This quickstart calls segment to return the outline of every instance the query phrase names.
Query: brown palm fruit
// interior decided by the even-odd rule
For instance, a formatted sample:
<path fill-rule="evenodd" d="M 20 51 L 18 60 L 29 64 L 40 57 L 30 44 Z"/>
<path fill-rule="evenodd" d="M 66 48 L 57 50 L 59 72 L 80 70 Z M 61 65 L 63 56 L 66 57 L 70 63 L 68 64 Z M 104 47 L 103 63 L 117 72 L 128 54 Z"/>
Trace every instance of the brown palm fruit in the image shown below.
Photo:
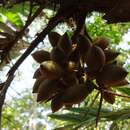
<path fill-rule="evenodd" d="M 33 78 L 36 79 L 42 76 L 40 70 L 40 68 L 38 68 L 34 73 Z"/>
<path fill-rule="evenodd" d="M 86 56 L 86 61 L 88 69 L 90 72 L 96 72 L 101 70 L 105 63 L 105 55 L 103 51 L 100 47 L 96 46 L 92 46 L 88 51 L 88 52 Z"/>
<path fill-rule="evenodd" d="M 61 37 L 61 35 L 55 32 L 50 32 L 48 36 L 51 46 L 53 47 L 57 46 L 58 42 Z"/>
<path fill-rule="evenodd" d="M 69 61 L 68 64 L 68 71 L 71 72 L 76 71 L 78 68 L 78 64 L 74 63 L 76 62 Z"/>
<path fill-rule="evenodd" d="M 127 79 L 124 79 L 116 83 L 111 85 L 113 87 L 118 87 L 128 85 L 129 83 Z"/>
<path fill-rule="evenodd" d="M 64 75 L 62 77 L 62 81 L 65 85 L 70 86 L 74 86 L 72 85 L 78 84 L 78 80 L 75 73 L 73 73 L 67 72 L 69 73 L 64 73 Z"/>
<path fill-rule="evenodd" d="M 95 39 L 93 43 L 95 44 L 93 45 L 96 45 L 103 49 L 103 50 L 107 48 L 110 42 L 106 37 L 99 37 Z"/>
<path fill-rule="evenodd" d="M 73 104 L 65 104 L 65 109 L 68 109 L 72 108 Z"/>
<path fill-rule="evenodd" d="M 40 71 L 43 77 L 50 79 L 57 79 L 62 75 L 63 71 L 62 69 L 56 62 L 52 61 L 45 61 L 41 63 L 40 67 Z"/>
<path fill-rule="evenodd" d="M 122 67 L 111 64 L 107 64 L 109 65 L 105 65 L 102 70 L 101 72 L 97 73 L 96 78 L 98 82 L 109 85 L 115 84 L 122 80 L 127 76 L 128 72 L 123 68 Z"/>
<path fill-rule="evenodd" d="M 37 102 L 41 101 L 39 102 L 43 101 L 43 102 L 56 94 L 57 94 L 58 88 L 57 84 L 57 80 L 51 80 L 45 79 L 40 85 L 38 90 L 37 101 Z"/>
<path fill-rule="evenodd" d="M 71 53 L 72 49 L 72 43 L 67 33 L 66 33 L 59 39 L 58 46 L 66 55 L 69 55 Z"/>
<path fill-rule="evenodd" d="M 38 90 L 41 83 L 44 82 L 45 78 L 41 77 L 40 77 L 38 78 L 37 78 L 33 86 L 33 90 L 32 93 L 38 93 Z"/>
<path fill-rule="evenodd" d="M 67 105 L 77 104 L 81 102 L 87 97 L 89 93 L 87 87 L 83 84 L 77 84 L 75 85 L 70 87 L 65 90 L 64 93 L 61 98 L 64 104 Z"/>
<path fill-rule="evenodd" d="M 53 113 L 57 111 L 63 107 L 63 102 L 61 100 L 61 96 L 63 95 L 59 94 L 58 94 L 52 99 L 51 104 L 51 109 Z"/>
<path fill-rule="evenodd" d="M 75 49 L 70 53 L 69 57 L 69 61 L 71 61 L 77 63 L 80 61 L 80 53 L 78 49 L 77 48 Z"/>
<path fill-rule="evenodd" d="M 56 62 L 59 63 L 65 63 L 67 60 L 67 56 L 62 50 L 57 47 L 54 47 L 51 52 L 50 55 L 51 59 Z"/>
<path fill-rule="evenodd" d="M 50 53 L 49 52 L 44 50 L 39 50 L 41 51 L 37 51 L 32 54 L 32 57 L 35 58 L 33 59 L 39 63 L 41 63 L 45 61 L 50 60 Z"/>
<path fill-rule="evenodd" d="M 110 50 L 104 50 L 105 56 L 106 58 L 106 62 L 112 61 L 121 53 Z"/>
<path fill-rule="evenodd" d="M 77 48 L 78 48 L 80 53 L 82 56 L 86 54 L 91 47 L 92 45 L 91 41 L 84 35 L 79 35 L 77 39 Z"/>
<path fill-rule="evenodd" d="M 112 104 L 115 102 L 115 95 L 111 93 L 109 93 L 112 92 L 112 89 L 110 87 L 106 87 L 108 88 L 105 88 L 106 91 L 102 91 L 102 95 L 104 100 L 109 103 Z M 107 89 L 109 91 L 111 91 L 109 92 L 107 92 Z"/>

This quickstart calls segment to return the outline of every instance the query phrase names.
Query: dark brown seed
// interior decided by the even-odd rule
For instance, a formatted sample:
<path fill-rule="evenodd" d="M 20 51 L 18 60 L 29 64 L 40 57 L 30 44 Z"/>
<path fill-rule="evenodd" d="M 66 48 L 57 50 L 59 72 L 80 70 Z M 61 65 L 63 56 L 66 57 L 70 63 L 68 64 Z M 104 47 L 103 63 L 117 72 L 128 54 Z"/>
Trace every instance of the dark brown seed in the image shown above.
<path fill-rule="evenodd" d="M 40 70 L 43 77 L 50 79 L 57 79 L 61 76 L 63 71 L 61 67 L 55 62 L 53 61 L 44 61 L 46 62 L 42 62 L 40 66 Z"/>
<path fill-rule="evenodd" d="M 59 94 L 55 96 L 53 100 L 52 98 L 51 105 L 51 109 L 53 113 L 57 111 L 63 107 L 63 102 L 61 100 L 61 96 L 63 95 Z"/>
<path fill-rule="evenodd" d="M 57 46 L 59 40 L 61 36 L 61 35 L 55 32 L 50 32 L 48 36 L 49 38 L 49 40 L 51 44 L 53 47 Z"/>
<path fill-rule="evenodd" d="M 72 49 L 72 43 L 67 33 L 65 33 L 60 39 L 58 43 L 58 47 L 63 51 L 64 51 L 65 54 L 68 55 L 71 53 Z"/>
<path fill-rule="evenodd" d="M 49 80 L 47 79 L 43 81 L 40 85 L 38 90 L 37 101 L 37 102 L 42 101 L 44 101 L 48 99 L 57 93 L 57 89 L 58 89 L 57 85 L 57 81 L 55 80 Z"/>
<path fill-rule="evenodd" d="M 102 70 L 101 72 L 97 73 L 97 74 L 96 78 L 98 82 L 109 85 L 115 84 L 122 80 L 127 76 L 128 72 L 123 68 L 122 67 L 111 64 L 107 64 L 109 65 L 105 65 Z"/>
<path fill-rule="evenodd" d="M 80 84 L 72 86 L 65 90 L 63 96 L 62 95 L 62 100 L 65 105 L 71 105 L 69 104 L 73 105 L 71 104 L 77 104 L 81 102 L 87 97 L 89 93 L 87 87 L 86 86 L 82 84 Z"/>
<path fill-rule="evenodd" d="M 99 37 L 94 40 L 94 45 L 96 45 L 103 49 L 103 50 L 107 48 L 110 42 L 107 38 L 103 37 Z"/>
<path fill-rule="evenodd" d="M 104 91 L 103 90 L 102 95 L 105 101 L 111 104 L 113 104 L 115 101 L 115 95 L 111 93 L 107 92 L 108 91 L 107 90 L 112 92 L 111 87 L 110 89 L 109 87 L 105 89 L 107 91 Z"/>
<path fill-rule="evenodd" d="M 110 50 L 104 50 L 105 55 L 106 59 L 106 62 L 108 62 L 113 60 L 121 53 Z"/>
<path fill-rule="evenodd" d="M 101 70 L 105 63 L 105 55 L 103 51 L 100 47 L 96 46 L 92 46 L 89 50 L 86 57 L 86 61 L 88 69 L 90 72 L 96 72 Z"/>
<path fill-rule="evenodd" d="M 37 51 L 32 54 L 32 56 L 34 59 L 35 60 L 39 63 L 42 63 L 44 61 L 50 60 L 50 53 L 44 50 L 39 50 L 41 51 Z"/>
<path fill-rule="evenodd" d="M 42 76 L 40 70 L 40 68 L 38 68 L 34 73 L 33 78 L 36 79 Z"/>
<path fill-rule="evenodd" d="M 67 56 L 62 50 L 57 47 L 54 47 L 51 52 L 50 56 L 52 60 L 58 63 L 65 63 L 67 60 Z"/>
<path fill-rule="evenodd" d="M 88 51 L 92 45 L 91 41 L 84 35 L 80 35 L 78 36 L 77 45 L 78 43 L 77 47 L 79 50 L 81 55 L 85 55 Z"/>
<path fill-rule="evenodd" d="M 33 88 L 33 92 L 31 93 L 38 93 L 38 90 L 41 83 L 44 82 L 45 78 L 41 77 L 39 78 L 37 78 L 34 84 Z"/>

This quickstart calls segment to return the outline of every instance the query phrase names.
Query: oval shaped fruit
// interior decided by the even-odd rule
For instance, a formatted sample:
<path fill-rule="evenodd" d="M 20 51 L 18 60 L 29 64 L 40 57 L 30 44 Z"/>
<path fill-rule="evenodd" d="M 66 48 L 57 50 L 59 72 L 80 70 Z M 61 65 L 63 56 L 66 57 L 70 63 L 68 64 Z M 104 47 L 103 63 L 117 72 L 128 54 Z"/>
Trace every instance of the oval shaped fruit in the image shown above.
<path fill-rule="evenodd" d="M 112 92 L 112 89 L 110 88 L 105 88 L 106 91 L 102 91 L 102 95 L 104 100 L 109 103 L 112 104 L 115 102 L 115 95 L 109 92 L 107 92 L 107 90 Z"/>
<path fill-rule="evenodd" d="M 92 46 L 89 50 L 86 56 L 86 60 L 87 68 L 90 72 L 96 72 L 101 70 L 105 63 L 105 55 L 103 51 L 100 47 L 96 46 Z"/>
<path fill-rule="evenodd" d="M 51 103 L 51 109 L 53 113 L 57 111 L 63 107 L 63 102 L 61 100 L 61 94 L 56 95 L 52 100 Z"/>
<path fill-rule="evenodd" d="M 89 93 L 88 94 L 88 90 L 86 86 L 82 84 L 78 84 L 73 86 L 72 86 L 68 88 L 64 91 L 64 93 L 61 98 L 64 104 L 67 105 L 72 104 L 70 105 L 74 104 L 77 104 L 81 102 L 87 97 Z"/>
<path fill-rule="evenodd" d="M 47 79 L 43 81 L 40 85 L 38 90 L 37 101 L 37 102 L 42 101 L 44 101 L 48 99 L 54 95 L 57 94 L 58 86 L 57 85 L 57 81 L 55 80 L 49 80 Z"/>
<path fill-rule="evenodd" d="M 95 44 L 93 45 L 96 45 L 103 49 L 103 50 L 107 48 L 110 42 L 109 39 L 108 39 L 104 37 L 99 37 L 95 39 L 93 43 Z"/>
<path fill-rule="evenodd" d="M 122 67 L 111 64 L 107 64 L 109 65 L 105 65 L 102 70 L 101 72 L 97 73 L 96 77 L 97 81 L 104 84 L 111 85 L 117 83 L 122 80 L 127 76 L 128 72 L 123 68 Z"/>
<path fill-rule="evenodd" d="M 46 79 L 42 77 L 39 78 L 37 78 L 33 86 L 33 90 L 32 93 L 38 93 L 38 91 L 40 84 Z"/>
<path fill-rule="evenodd" d="M 42 62 L 40 66 L 40 70 L 43 77 L 50 79 L 57 79 L 62 75 L 63 71 L 61 67 L 55 62 L 53 61 L 44 61 L 46 62 Z"/>
<path fill-rule="evenodd" d="M 39 63 L 42 63 L 44 61 L 50 60 L 50 53 L 48 51 L 42 50 L 41 50 L 34 52 L 32 55 L 33 58 L 35 58 L 33 59 Z"/>
<path fill-rule="evenodd" d="M 66 73 L 62 76 L 62 81 L 65 85 L 70 86 L 77 84 L 78 84 L 78 80 L 76 76 L 76 74 L 72 73 L 68 73 L 70 72 Z"/>
<path fill-rule="evenodd" d="M 42 76 L 40 70 L 40 68 L 38 68 L 34 73 L 33 78 L 36 79 Z"/>
<path fill-rule="evenodd" d="M 79 35 L 77 39 L 77 47 L 79 50 L 81 55 L 85 55 L 88 51 L 92 45 L 91 41 L 84 35 Z"/>
<path fill-rule="evenodd" d="M 78 69 L 78 64 L 74 63 L 76 62 L 69 61 L 68 64 L 68 71 L 72 72 Z"/>
<path fill-rule="evenodd" d="M 57 46 L 58 42 L 61 37 L 61 35 L 56 32 L 50 32 L 48 36 L 50 43 L 52 46 L 53 47 Z"/>
<path fill-rule="evenodd" d="M 52 60 L 58 63 L 65 63 L 67 60 L 67 56 L 62 50 L 57 47 L 54 47 L 51 52 L 50 56 Z"/>
<path fill-rule="evenodd" d="M 70 53 L 69 58 L 70 61 L 77 63 L 80 61 L 80 53 L 78 49 L 77 48 L 75 49 Z"/>
<path fill-rule="evenodd" d="M 121 53 L 110 50 L 104 50 L 105 55 L 106 59 L 106 62 L 108 62 L 113 60 Z"/>
<path fill-rule="evenodd" d="M 113 87 L 118 87 L 128 85 L 129 83 L 127 79 L 124 79 L 116 83 L 111 85 Z"/>
<path fill-rule="evenodd" d="M 64 51 L 65 54 L 68 55 L 71 53 L 72 49 L 72 43 L 67 33 L 66 33 L 59 39 L 58 46 L 62 51 Z"/>

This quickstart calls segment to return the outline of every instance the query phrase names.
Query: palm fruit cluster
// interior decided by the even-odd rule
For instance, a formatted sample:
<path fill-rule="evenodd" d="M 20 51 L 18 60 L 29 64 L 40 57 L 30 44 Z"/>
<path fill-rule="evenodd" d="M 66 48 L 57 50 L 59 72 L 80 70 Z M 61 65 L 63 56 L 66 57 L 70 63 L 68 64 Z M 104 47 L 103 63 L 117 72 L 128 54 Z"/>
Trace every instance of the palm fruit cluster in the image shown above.
<path fill-rule="evenodd" d="M 107 92 L 108 91 L 112 91 L 112 87 L 116 86 L 120 86 L 128 84 L 128 81 L 125 79 L 127 75 L 127 71 L 116 63 L 116 58 L 120 53 L 108 49 L 109 44 L 109 40 L 105 38 L 97 38 L 92 42 L 84 35 L 79 35 L 77 38 L 77 43 L 73 44 L 66 32 L 63 36 L 55 32 L 51 32 L 48 37 L 52 47 L 51 53 L 44 50 L 38 50 L 32 54 L 33 58 L 41 65 L 35 72 L 33 76 L 36 80 L 33 87 L 33 93 L 37 93 L 37 102 L 46 102 L 51 101 L 51 106 L 52 112 L 56 112 L 63 107 L 67 108 L 71 107 L 75 104 L 79 104 L 95 89 L 100 91 L 105 101 L 112 104 L 115 102 L 115 95 Z"/>

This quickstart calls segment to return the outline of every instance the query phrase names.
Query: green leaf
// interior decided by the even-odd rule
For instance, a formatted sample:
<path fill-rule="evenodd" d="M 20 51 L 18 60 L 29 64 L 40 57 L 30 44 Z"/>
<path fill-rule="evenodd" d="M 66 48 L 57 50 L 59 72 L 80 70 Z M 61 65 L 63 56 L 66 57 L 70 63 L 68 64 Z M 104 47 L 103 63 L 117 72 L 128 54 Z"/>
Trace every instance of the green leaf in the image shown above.
<path fill-rule="evenodd" d="M 117 90 L 121 92 L 130 96 L 130 88 L 126 87 L 121 87 L 123 88 L 117 88 Z"/>
<path fill-rule="evenodd" d="M 18 27 L 21 27 L 19 28 L 23 27 L 23 23 L 21 18 L 18 13 L 7 12 L 6 15 L 6 16 L 8 19 L 10 21 L 15 25 Z"/>
<path fill-rule="evenodd" d="M 58 114 L 60 115 L 56 114 L 52 114 L 48 115 L 49 117 L 60 120 L 65 121 L 77 122 L 81 122 L 83 120 L 79 114 L 73 114 L 69 113 L 71 114 L 67 113 L 69 114 Z"/>

